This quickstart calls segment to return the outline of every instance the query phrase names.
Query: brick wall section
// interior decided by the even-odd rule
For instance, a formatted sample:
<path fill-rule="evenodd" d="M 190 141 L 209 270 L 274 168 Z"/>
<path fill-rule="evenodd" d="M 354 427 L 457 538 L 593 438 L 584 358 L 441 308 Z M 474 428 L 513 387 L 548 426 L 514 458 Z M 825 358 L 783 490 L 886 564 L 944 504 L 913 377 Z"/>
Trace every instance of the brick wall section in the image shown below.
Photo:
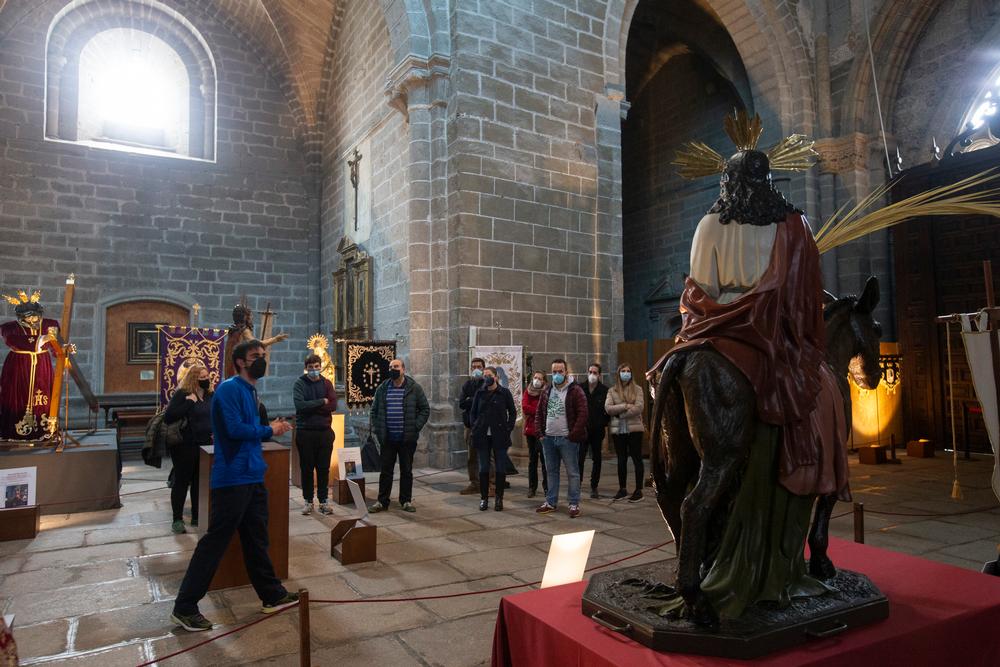
<path fill-rule="evenodd" d="M 187 294 L 203 306 L 202 321 L 205 325 L 226 325 L 239 294 L 246 293 L 251 306 L 261 310 L 269 300 L 278 315 L 276 329 L 290 333 L 293 342 L 278 345 L 272 354 L 273 374 L 262 384 L 262 397 L 274 411 L 284 412 L 290 407 L 290 377 L 301 368 L 300 344 L 316 327 L 317 204 L 310 191 L 286 98 L 245 42 L 199 11 L 198 3 L 168 2 L 195 25 L 212 47 L 217 67 L 219 98 L 217 164 L 143 156 L 43 141 L 43 92 L 45 35 L 53 15 L 66 3 L 49 0 L 6 35 L 0 47 L 0 224 L 3 236 L 0 282 L 5 288 L 40 286 L 48 311 L 57 317 L 65 275 L 76 272 L 78 288 L 72 337 L 80 349 L 78 360 L 85 374 L 93 380 L 95 304 L 99 296 L 133 290 L 167 290 Z"/>
<path fill-rule="evenodd" d="M 449 140 L 449 263 L 456 276 L 452 299 L 453 345 L 465 346 L 468 325 L 481 326 L 480 343 L 519 343 L 541 363 L 553 356 L 565 356 L 578 371 L 595 356 L 609 362 L 613 255 L 597 239 L 597 160 L 594 110 L 595 95 L 603 90 L 602 34 L 605 5 L 597 0 L 540 0 L 521 2 L 457 0 L 452 7 L 453 48 Z"/>
<path fill-rule="evenodd" d="M 370 155 L 364 155 L 372 167 L 372 232 L 370 238 L 360 246 L 373 257 L 375 275 L 374 296 L 375 311 L 374 322 L 376 336 L 391 339 L 398 334 L 404 339 L 398 349 L 403 356 L 408 352 L 406 337 L 409 327 L 409 276 L 407 195 L 408 131 L 403 117 L 386 105 L 382 88 L 388 71 L 394 64 L 387 27 L 381 13 L 362 3 L 350 3 L 345 10 L 340 29 L 341 38 L 335 46 L 326 114 L 326 131 L 323 142 L 322 262 L 321 278 L 323 331 L 328 332 L 333 325 L 331 275 L 341 264 L 336 248 L 342 237 L 353 231 L 352 221 L 344 221 L 344 197 L 353 197 L 353 191 L 346 179 L 342 155 L 367 135 L 371 138 Z"/>

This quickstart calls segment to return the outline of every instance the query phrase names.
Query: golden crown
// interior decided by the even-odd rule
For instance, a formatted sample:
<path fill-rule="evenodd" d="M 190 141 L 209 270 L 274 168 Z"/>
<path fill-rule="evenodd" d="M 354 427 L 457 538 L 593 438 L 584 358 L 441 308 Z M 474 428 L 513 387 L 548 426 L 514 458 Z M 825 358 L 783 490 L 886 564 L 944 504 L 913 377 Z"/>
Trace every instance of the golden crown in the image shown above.
<path fill-rule="evenodd" d="M 2 296 L 10 305 L 17 306 L 29 303 L 39 303 L 41 295 L 40 291 L 36 290 L 29 296 L 24 289 L 17 291 L 17 296 L 11 296 L 4 294 Z"/>
<path fill-rule="evenodd" d="M 802 134 L 793 134 L 781 141 L 766 152 L 772 170 L 787 171 L 799 171 L 809 169 L 814 163 L 818 155 L 813 149 L 814 141 Z M 726 160 L 718 152 L 701 142 L 688 142 L 678 151 L 672 164 L 679 166 L 679 172 L 682 177 L 692 179 L 721 173 L 725 170 Z M 751 118 L 745 110 L 739 110 L 724 118 L 724 129 L 739 151 L 755 150 L 763 129 L 760 117 L 757 113 Z"/>

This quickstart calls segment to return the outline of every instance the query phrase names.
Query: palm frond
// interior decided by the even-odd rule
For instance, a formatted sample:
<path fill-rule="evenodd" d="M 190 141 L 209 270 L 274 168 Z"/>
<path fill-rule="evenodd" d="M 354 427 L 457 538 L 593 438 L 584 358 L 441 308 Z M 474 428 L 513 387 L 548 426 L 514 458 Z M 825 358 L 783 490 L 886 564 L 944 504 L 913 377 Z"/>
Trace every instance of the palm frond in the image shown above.
<path fill-rule="evenodd" d="M 771 169 L 782 171 L 798 171 L 810 169 L 814 165 L 818 155 L 813 147 L 816 142 L 801 134 L 792 134 L 767 151 Z"/>
<path fill-rule="evenodd" d="M 701 142 L 687 142 L 677 152 L 672 164 L 681 167 L 678 171 L 683 178 L 693 179 L 721 173 L 725 166 L 725 160 L 718 152 Z"/>
<path fill-rule="evenodd" d="M 937 187 L 867 213 L 864 213 L 895 184 L 887 184 L 879 187 L 845 213 L 846 204 L 825 223 L 816 236 L 816 241 L 819 252 L 823 253 L 861 237 L 899 224 L 917 217 L 946 216 L 985 216 L 1000 217 L 1000 188 L 972 191 L 988 184 L 997 184 L 1000 168 L 994 168 L 978 173 L 952 184 Z"/>

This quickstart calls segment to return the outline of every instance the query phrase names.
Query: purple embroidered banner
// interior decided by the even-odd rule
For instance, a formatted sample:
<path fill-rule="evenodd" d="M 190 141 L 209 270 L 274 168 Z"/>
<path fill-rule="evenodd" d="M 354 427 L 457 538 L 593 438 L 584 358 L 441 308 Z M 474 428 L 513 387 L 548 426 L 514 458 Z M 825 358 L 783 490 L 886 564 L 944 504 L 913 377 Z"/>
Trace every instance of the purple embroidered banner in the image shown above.
<path fill-rule="evenodd" d="M 158 344 L 157 371 L 159 392 L 158 397 L 159 404 L 163 407 L 167 404 L 186 368 L 194 360 L 198 360 L 208 368 L 212 387 L 217 386 L 222 379 L 222 365 L 226 333 L 226 329 L 193 328 L 184 326 L 158 325 Z"/>

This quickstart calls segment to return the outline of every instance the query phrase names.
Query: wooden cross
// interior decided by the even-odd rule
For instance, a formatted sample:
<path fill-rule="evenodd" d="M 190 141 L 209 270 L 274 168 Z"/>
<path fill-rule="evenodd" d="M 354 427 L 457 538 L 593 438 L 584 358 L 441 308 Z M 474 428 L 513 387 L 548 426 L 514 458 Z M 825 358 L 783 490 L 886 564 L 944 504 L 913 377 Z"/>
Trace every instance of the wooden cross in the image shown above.
<path fill-rule="evenodd" d="M 356 146 L 353 152 L 353 159 L 349 159 L 347 163 L 350 169 L 350 179 L 354 192 L 354 231 L 358 231 L 358 197 L 359 175 L 359 165 L 363 155 L 359 153 Z"/>
<path fill-rule="evenodd" d="M 271 309 L 271 303 L 267 301 L 265 311 L 261 312 L 261 323 L 259 339 L 265 341 L 271 337 L 273 325 L 273 318 L 275 314 Z M 270 345 L 265 346 L 265 359 L 269 362 L 270 350 Z"/>

